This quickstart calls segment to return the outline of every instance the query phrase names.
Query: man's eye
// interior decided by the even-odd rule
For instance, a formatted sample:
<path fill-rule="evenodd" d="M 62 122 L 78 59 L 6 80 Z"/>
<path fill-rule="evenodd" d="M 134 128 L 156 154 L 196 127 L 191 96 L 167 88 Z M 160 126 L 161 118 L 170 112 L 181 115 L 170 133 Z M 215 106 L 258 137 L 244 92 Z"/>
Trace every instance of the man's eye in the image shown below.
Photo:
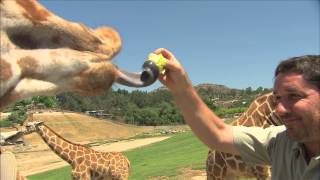
<path fill-rule="evenodd" d="M 296 100 L 297 99 L 301 99 L 302 97 L 300 95 L 296 94 L 289 94 L 288 97 L 290 99 Z"/>
<path fill-rule="evenodd" d="M 277 104 L 281 99 L 281 97 L 279 96 L 274 96 L 274 100 Z"/>

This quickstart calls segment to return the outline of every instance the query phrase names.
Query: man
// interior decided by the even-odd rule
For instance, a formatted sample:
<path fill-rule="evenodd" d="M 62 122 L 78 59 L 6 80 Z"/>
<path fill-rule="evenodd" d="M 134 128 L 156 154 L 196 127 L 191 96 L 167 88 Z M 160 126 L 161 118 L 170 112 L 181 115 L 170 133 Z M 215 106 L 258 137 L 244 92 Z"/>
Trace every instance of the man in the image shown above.
<path fill-rule="evenodd" d="M 159 49 L 154 52 L 161 55 L 168 59 L 165 73 L 161 74 L 159 79 L 171 92 L 187 123 L 198 137 L 202 141 L 209 147 L 216 150 L 241 155 L 246 162 L 254 164 L 268 164 L 272 166 L 272 179 L 309 180 L 320 180 L 320 56 L 305 56 L 293 58 L 282 62 L 278 65 L 275 74 L 274 92 L 277 102 L 276 111 L 284 122 L 284 126 L 278 126 L 265 129 L 257 127 L 234 127 L 226 124 L 208 108 L 198 95 L 181 64 L 177 61 L 172 53 L 165 49 Z"/>

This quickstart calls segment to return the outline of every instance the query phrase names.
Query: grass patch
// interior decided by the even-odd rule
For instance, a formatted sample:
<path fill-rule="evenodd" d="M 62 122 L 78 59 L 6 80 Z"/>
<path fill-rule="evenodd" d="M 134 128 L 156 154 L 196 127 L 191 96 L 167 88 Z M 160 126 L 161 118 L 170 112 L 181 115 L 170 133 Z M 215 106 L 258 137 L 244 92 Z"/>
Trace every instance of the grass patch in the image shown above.
<path fill-rule="evenodd" d="M 150 177 L 162 176 L 173 177 L 177 175 L 177 170 L 186 167 L 190 167 L 197 169 L 205 169 L 205 162 L 207 154 L 208 149 L 195 137 L 193 133 L 189 131 L 184 133 L 178 134 L 166 140 L 146 146 L 129 151 L 124 153 L 129 159 L 131 163 L 131 171 L 130 180 L 137 180 L 146 179 Z M 57 169 L 34 175 L 27 177 L 31 180 L 57 180 L 55 179 L 64 180 L 71 180 L 71 168 L 72 167 L 68 166 L 63 168 Z"/>
<path fill-rule="evenodd" d="M 192 132 L 186 132 L 172 137 L 164 141 L 150 145 L 130 151 L 126 152 L 125 153 L 131 162 L 132 168 L 130 179 L 134 180 L 147 179 L 148 177 L 163 176 L 172 177 L 177 175 L 177 170 L 187 166 L 197 165 L 196 169 L 200 169 L 199 163 L 203 164 L 202 169 L 206 168 L 205 167 L 205 162 L 208 149 L 196 138 Z"/>
<path fill-rule="evenodd" d="M 30 180 L 71 180 L 71 166 L 67 166 L 65 167 L 52 170 L 37 174 L 30 176 L 26 177 Z"/>

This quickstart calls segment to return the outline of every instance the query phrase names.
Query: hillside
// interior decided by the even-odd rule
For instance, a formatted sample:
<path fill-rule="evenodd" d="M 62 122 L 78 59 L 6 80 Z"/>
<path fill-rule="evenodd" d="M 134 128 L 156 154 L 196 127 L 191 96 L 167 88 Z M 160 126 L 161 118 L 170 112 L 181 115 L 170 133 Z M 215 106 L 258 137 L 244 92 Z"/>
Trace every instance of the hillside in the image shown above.
<path fill-rule="evenodd" d="M 89 116 L 81 114 L 75 113 L 70 113 L 53 112 L 49 113 L 42 113 L 33 115 L 34 120 L 40 120 L 45 122 L 45 123 L 59 134 L 71 141 L 80 142 L 105 140 L 106 139 L 121 139 L 131 137 L 150 129 L 146 127 L 140 127 L 126 124 L 118 123 L 113 121 L 107 120 L 102 120 Z"/>
<path fill-rule="evenodd" d="M 102 142 L 119 139 L 126 139 L 140 134 L 158 132 L 163 129 L 173 128 L 171 127 L 141 127 L 119 123 L 108 120 L 102 120 L 81 114 L 73 113 L 51 112 L 46 112 L 44 113 L 34 114 L 33 120 L 42 120 L 55 131 L 66 139 L 75 143 L 85 144 L 94 143 L 98 146 Z M 15 155 L 18 163 L 19 170 L 24 174 L 28 175 L 65 166 L 68 164 L 61 159 L 52 151 L 49 148 L 43 141 L 38 134 L 32 133 L 24 137 L 27 146 L 20 145 L 14 146 L 2 146 L 2 148 L 12 151 Z M 115 147 L 110 147 L 111 144 L 104 144 L 106 145 L 92 147 L 95 149 L 103 151 L 114 151 Z M 157 140 L 152 139 L 152 141 L 141 143 L 143 142 L 136 142 L 139 144 L 132 144 L 134 141 L 129 141 L 132 147 L 136 147 L 148 143 L 153 142 Z M 185 126 L 174 127 L 177 128 L 186 128 Z M 128 142 L 125 146 L 128 150 Z M 122 140 L 120 144 L 116 146 L 122 145 L 123 141 Z M 30 116 L 27 120 L 31 120 Z M 6 128 L 6 132 L 10 129 Z M 2 127 L 0 130 L 4 130 Z"/>

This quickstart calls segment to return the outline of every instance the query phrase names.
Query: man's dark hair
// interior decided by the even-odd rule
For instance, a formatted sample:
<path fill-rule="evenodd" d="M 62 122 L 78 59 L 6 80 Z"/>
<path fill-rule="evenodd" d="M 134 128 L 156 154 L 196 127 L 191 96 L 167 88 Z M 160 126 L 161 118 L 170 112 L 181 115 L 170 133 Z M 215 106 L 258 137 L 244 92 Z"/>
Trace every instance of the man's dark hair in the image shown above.
<path fill-rule="evenodd" d="M 277 67 L 275 71 L 275 77 L 280 73 L 287 73 L 291 72 L 295 73 L 302 74 L 305 80 L 314 85 L 320 89 L 320 55 L 307 55 L 305 56 L 295 57 L 282 61 Z"/>

